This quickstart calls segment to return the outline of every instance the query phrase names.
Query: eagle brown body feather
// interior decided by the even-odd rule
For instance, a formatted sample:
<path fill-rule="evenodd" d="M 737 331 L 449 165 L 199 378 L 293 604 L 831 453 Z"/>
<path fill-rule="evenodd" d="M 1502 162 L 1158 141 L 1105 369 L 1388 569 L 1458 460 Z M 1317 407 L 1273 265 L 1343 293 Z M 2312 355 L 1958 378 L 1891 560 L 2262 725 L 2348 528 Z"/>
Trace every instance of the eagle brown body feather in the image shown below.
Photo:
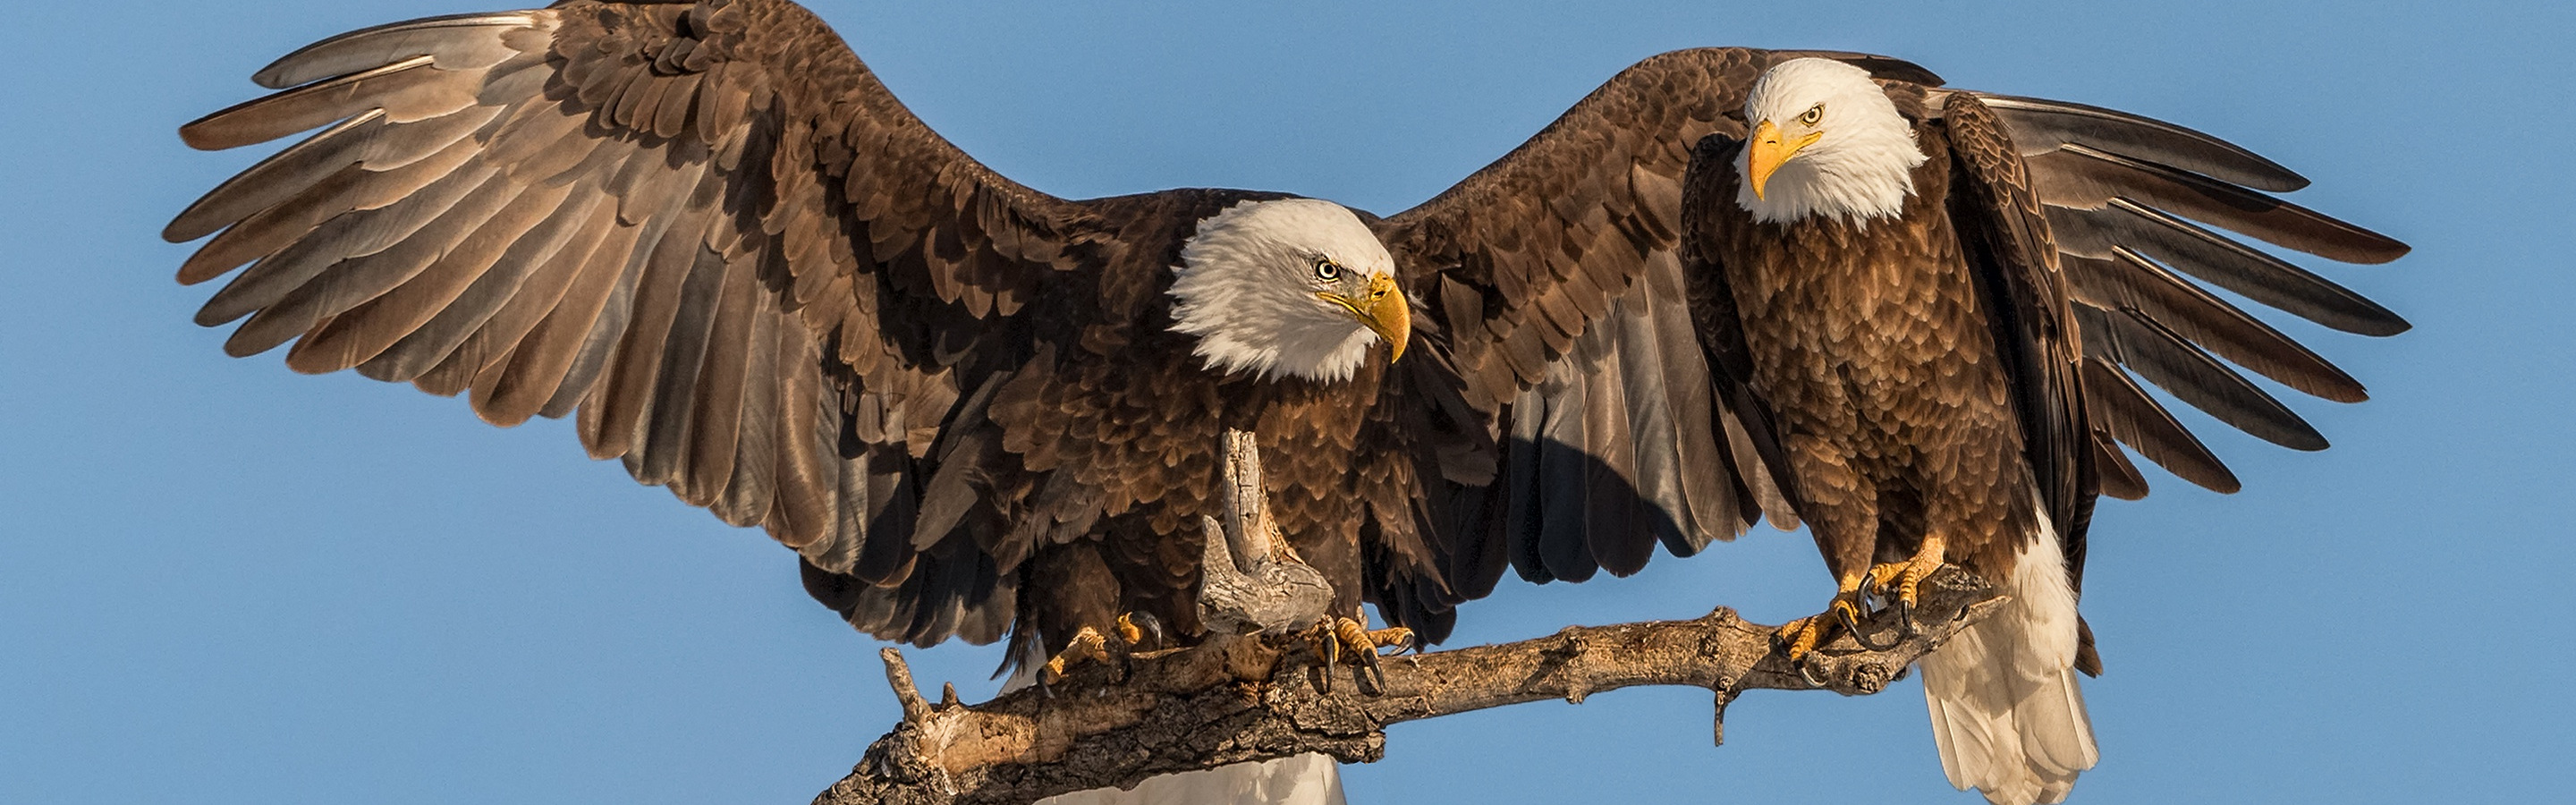
<path fill-rule="evenodd" d="M 1263 451 L 1272 512 L 1301 558 L 1332 579 L 1360 578 L 1360 524 L 1372 517 L 1349 469 L 1375 459 L 1359 452 L 1369 410 L 1351 400 L 1374 398 L 1387 371 L 1383 359 L 1367 363 L 1347 382 L 1216 374 L 1189 356 L 1192 337 L 1173 332 L 1166 292 L 1190 225 L 1239 201 L 1275 195 L 1194 189 L 1107 200 L 1098 205 L 1106 219 L 1164 223 L 1166 232 L 1128 233 L 1122 243 L 1161 245 L 1135 249 L 1132 260 L 1101 266 L 1100 283 L 1132 283 L 1148 294 L 1124 326 L 1092 325 L 1035 339 L 1044 346 L 998 385 L 979 426 L 952 420 L 944 437 L 979 448 L 942 454 L 938 471 L 976 478 L 967 533 L 996 535 L 998 546 L 1025 546 L 1031 566 L 1018 608 L 1041 635 L 1070 635 L 1084 624 L 1100 628 L 1127 611 L 1149 613 L 1184 636 L 1201 632 L 1194 603 L 1199 574 L 1201 517 L 1220 515 L 1222 444 L 1207 435 L 1237 428 L 1254 434 Z M 1341 584 L 1334 612 L 1356 612 L 1362 600 L 1358 584 Z M 1005 567 L 1018 565 L 1019 556 L 1000 555 Z"/>
<path fill-rule="evenodd" d="M 1858 222 L 1840 218 L 1764 224 L 1731 201 L 1739 180 L 1729 160 L 1705 160 L 1692 197 L 1702 203 L 1695 243 L 1708 245 L 1704 266 L 1724 273 L 1750 359 L 1752 389 L 1771 409 L 1801 513 L 1837 578 L 1912 555 L 1926 534 L 1943 534 L 1955 561 L 1998 581 L 2008 577 L 2022 536 L 2033 532 L 2031 476 L 2007 370 L 1991 328 L 1992 317 L 1947 211 L 1951 168 L 1947 146 L 1936 138 L 1917 142 L 1929 159 L 1912 172 L 1915 191 L 1895 218 Z"/>

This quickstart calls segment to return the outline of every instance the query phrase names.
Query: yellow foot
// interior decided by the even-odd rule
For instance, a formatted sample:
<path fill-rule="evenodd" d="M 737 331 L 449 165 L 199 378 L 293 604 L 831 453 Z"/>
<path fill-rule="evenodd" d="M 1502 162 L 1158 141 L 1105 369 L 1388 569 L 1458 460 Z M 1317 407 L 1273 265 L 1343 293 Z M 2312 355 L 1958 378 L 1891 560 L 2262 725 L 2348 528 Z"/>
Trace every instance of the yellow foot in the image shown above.
<path fill-rule="evenodd" d="M 1082 626 L 1069 645 L 1043 664 L 1040 679 L 1049 682 L 1060 680 L 1064 677 L 1069 663 L 1086 660 L 1105 663 L 1111 658 L 1107 650 L 1106 639 L 1101 633 L 1089 626 Z"/>
<path fill-rule="evenodd" d="M 1945 563 L 1945 543 L 1939 535 L 1927 535 L 1915 555 L 1906 561 L 1877 565 L 1870 570 L 1869 575 L 1873 587 L 1883 596 L 1892 601 L 1901 613 L 1908 612 L 1917 602 L 1920 583 Z"/>
<path fill-rule="evenodd" d="M 1414 640 L 1414 634 L 1410 629 L 1399 626 L 1376 630 L 1368 630 L 1358 621 L 1351 619 L 1337 619 L 1335 626 L 1335 635 L 1344 648 L 1354 652 L 1373 655 L 1384 647 L 1409 648 Z"/>
<path fill-rule="evenodd" d="M 1107 634 L 1090 626 L 1081 627 L 1066 648 L 1049 659 L 1042 667 L 1041 681 L 1052 682 L 1062 679 L 1069 666 L 1084 661 L 1106 662 L 1130 653 L 1158 648 L 1165 639 L 1165 632 L 1159 619 L 1147 612 L 1132 612 L 1119 615 L 1111 625 Z"/>
<path fill-rule="evenodd" d="M 1776 629 L 1773 637 L 1785 645 L 1787 658 L 1793 663 L 1800 661 L 1817 646 L 1829 642 L 1839 633 L 1852 630 L 1862 615 L 1857 575 L 1847 582 L 1824 613 L 1792 621 Z"/>
<path fill-rule="evenodd" d="M 1135 612 L 1120 615 L 1115 624 L 1115 631 L 1121 641 L 1133 651 L 1140 651 L 1157 647 L 1162 642 L 1164 633 L 1160 620 L 1148 613 Z"/>
<path fill-rule="evenodd" d="M 1384 691 L 1384 678 L 1378 662 L 1380 647 L 1410 647 L 1415 637 L 1412 631 L 1404 627 L 1370 630 L 1355 618 L 1326 618 L 1307 636 L 1325 665 L 1319 689 L 1329 693 L 1332 667 L 1344 663 L 1343 654 L 1347 651 L 1351 657 L 1349 663 L 1359 668 L 1356 678 L 1361 682 L 1363 692 L 1375 695 Z"/>

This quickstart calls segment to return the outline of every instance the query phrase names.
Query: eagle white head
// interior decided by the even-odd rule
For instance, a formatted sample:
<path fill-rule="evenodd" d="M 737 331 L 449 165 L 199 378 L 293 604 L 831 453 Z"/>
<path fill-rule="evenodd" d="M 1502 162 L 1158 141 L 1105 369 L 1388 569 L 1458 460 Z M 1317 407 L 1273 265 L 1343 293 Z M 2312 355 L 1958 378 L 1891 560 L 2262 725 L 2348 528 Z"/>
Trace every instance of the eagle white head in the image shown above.
<path fill-rule="evenodd" d="M 1736 202 L 1762 223 L 1782 223 L 1820 216 L 1857 222 L 1897 215 L 1914 189 L 1910 171 L 1928 159 L 1917 146 L 1912 128 L 1865 69 L 1831 59 L 1799 58 L 1776 65 L 1759 77 L 1746 104 L 1745 119 L 1755 125 L 1751 139 L 1736 160 L 1741 180 Z"/>
<path fill-rule="evenodd" d="M 1198 336 L 1194 353 L 1219 372 L 1250 372 L 1263 377 L 1279 374 L 1320 381 L 1348 380 L 1366 358 L 1369 347 L 1383 339 L 1391 344 L 1391 358 L 1402 354 L 1411 329 L 1409 307 L 1394 278 L 1395 261 L 1372 231 L 1345 206 L 1312 198 L 1242 202 L 1200 222 L 1195 235 L 1184 244 L 1170 292 L 1175 299 L 1173 331 Z"/>

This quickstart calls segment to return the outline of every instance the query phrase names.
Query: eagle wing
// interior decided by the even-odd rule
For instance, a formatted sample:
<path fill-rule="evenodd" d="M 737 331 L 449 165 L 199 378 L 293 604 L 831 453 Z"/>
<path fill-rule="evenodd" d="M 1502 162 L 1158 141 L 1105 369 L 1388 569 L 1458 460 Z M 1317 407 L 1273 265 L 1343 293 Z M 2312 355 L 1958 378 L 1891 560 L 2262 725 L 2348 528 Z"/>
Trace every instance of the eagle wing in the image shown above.
<path fill-rule="evenodd" d="M 986 643 L 1013 617 L 1011 575 L 963 530 L 914 539 L 929 455 L 949 420 L 982 410 L 956 404 L 1030 351 L 1026 322 L 1051 302 L 1041 292 L 1083 263 L 1085 210 L 1003 179 L 948 144 L 902 107 L 822 21 L 781 0 L 713 0 L 692 4 L 563 3 L 551 9 L 425 19 L 357 31 L 298 50 L 255 76 L 279 91 L 185 125 L 182 137 L 199 149 L 233 148 L 324 127 L 211 191 L 166 228 L 173 243 L 214 235 L 180 270 L 182 282 L 205 282 L 248 263 L 198 314 L 208 327 L 244 318 L 226 349 L 244 356 L 294 341 L 287 363 L 305 373 L 348 369 L 447 396 L 468 392 L 475 412 L 497 425 L 576 413 L 584 447 L 735 525 L 758 525 L 805 556 L 818 594 L 876 635 L 928 644 L 955 634 Z"/>
<path fill-rule="evenodd" d="M 1693 146 L 1706 134 L 1743 135 L 1740 107 L 1757 76 L 1778 61 L 1814 55 L 1842 59 L 1891 78 L 1938 84 L 1938 77 L 1903 61 L 1861 54 L 1712 48 L 1659 54 L 1620 72 L 1523 145 L 1434 198 L 1377 224 L 1423 314 L 1416 325 L 1447 364 L 1417 367 L 1383 389 L 1380 407 L 1431 410 L 1435 428 L 1391 429 L 1384 436 L 1420 459 L 1417 506 L 1432 523 L 1418 563 L 1436 568 L 1446 588 L 1394 578 L 1375 593 L 1380 603 L 1434 618 L 1454 603 L 1489 593 L 1506 561 L 1526 578 L 1582 580 L 1605 568 L 1620 576 L 1640 570 L 1658 543 L 1681 556 L 1740 532 L 1765 513 L 1788 528 L 1796 517 L 1765 456 L 1777 455 L 1746 391 L 1726 345 L 1699 346 L 1687 282 L 1677 258 L 1683 181 Z"/>
<path fill-rule="evenodd" d="M 1953 162 L 1951 218 L 1976 275 L 2009 376 L 2040 503 L 2055 525 L 2072 584 L 2080 592 L 2090 517 L 2096 497 L 2143 498 L 2145 480 L 2117 445 L 2126 445 L 2181 477 L 2222 493 L 2235 491 L 2240 483 L 2207 448 L 2131 377 L 2134 373 L 2231 426 L 2283 446 L 2312 450 L 2327 446 L 2313 427 L 2210 353 L 2303 391 L 2347 403 L 2365 398 L 2360 383 L 2305 347 L 2176 273 L 2174 269 L 2340 330 L 2385 336 L 2406 330 L 2403 319 L 2347 289 L 2191 222 L 2242 233 L 2294 250 L 2350 262 L 2385 263 L 2408 250 L 2392 239 L 2257 192 L 2296 190 L 2307 182 L 2286 169 L 2224 141 L 2182 127 L 2099 108 L 2035 99 L 1950 91 L 1937 96 L 1939 111 L 1919 125 L 1947 142 Z M 2102 666 L 2089 627 L 2081 629 L 2076 668 L 2097 675 Z"/>
<path fill-rule="evenodd" d="M 1951 163 L 1947 209 L 1988 318 L 2019 421 L 2037 504 L 2059 540 L 2071 587 L 2080 592 L 2087 532 L 2104 461 L 2121 460 L 2107 438 L 2096 441 L 2084 395 L 2082 337 L 2074 317 L 2071 293 L 2041 205 L 2005 126 L 1969 93 L 1946 93 L 1946 100 L 1916 125 L 1929 137 L 1944 138 Z M 2089 627 L 2080 625 L 2076 666 L 2091 675 L 2101 671 Z"/>
<path fill-rule="evenodd" d="M 2133 499 L 2147 493 L 2142 475 L 2111 443 L 2117 442 L 2192 483 L 2225 493 L 2239 489 L 2239 479 L 2131 377 L 2145 380 L 2236 429 L 2289 448 L 2318 451 L 2328 443 L 2313 427 L 2219 358 L 2313 396 L 2347 403 L 2367 398 L 2362 384 L 2308 348 L 2192 281 L 2189 277 L 2334 329 L 2377 337 L 2403 332 L 2409 324 L 2388 309 L 2313 273 L 2206 227 L 2236 232 L 2291 250 L 2349 263 L 2385 263 L 2409 251 L 2399 241 L 2267 195 L 2297 190 L 2308 182 L 2288 169 L 2209 135 L 2166 123 L 2080 104 L 1977 93 L 1971 103 L 1951 102 L 1984 129 L 1998 121 L 2028 175 L 2028 193 L 2038 201 L 2067 283 L 2082 341 L 2082 381 L 2104 494 Z"/>

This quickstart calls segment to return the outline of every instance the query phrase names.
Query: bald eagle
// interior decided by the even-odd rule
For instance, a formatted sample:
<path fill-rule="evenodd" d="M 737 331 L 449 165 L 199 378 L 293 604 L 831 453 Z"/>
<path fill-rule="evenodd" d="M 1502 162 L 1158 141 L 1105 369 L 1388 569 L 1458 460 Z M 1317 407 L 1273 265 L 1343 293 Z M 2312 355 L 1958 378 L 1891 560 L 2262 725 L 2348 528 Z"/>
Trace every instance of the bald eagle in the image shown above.
<path fill-rule="evenodd" d="M 2201 347 L 2304 391 L 2349 402 L 2363 398 L 2362 386 L 2312 353 L 2171 272 L 2172 268 L 2340 329 L 2381 336 L 2405 330 L 2404 320 L 2346 290 L 2174 217 L 2196 217 L 2297 250 L 2358 262 L 2385 262 L 2407 251 L 2395 241 L 2243 189 L 2295 190 L 2304 180 L 2269 162 L 2202 136 L 2101 110 L 1876 80 L 1865 70 L 1829 59 L 1795 58 L 1768 68 L 1744 99 L 1745 137 L 1712 136 L 1699 144 L 1684 193 L 1682 256 L 1703 308 L 1700 332 L 1745 391 L 1745 415 L 1768 424 L 1767 461 L 1839 583 L 1830 611 L 1783 629 L 1793 661 L 1857 612 L 1868 589 L 1907 606 L 1922 579 L 1947 561 L 1969 568 L 2012 597 L 2003 613 L 1976 624 L 1920 662 L 1935 740 L 1949 781 L 2001 803 L 2057 802 L 2099 757 L 2074 673 L 2099 674 L 2100 661 L 2076 609 L 2087 527 L 2097 494 L 2140 497 L 2145 484 L 2114 443 L 2126 443 L 2186 479 L 2225 492 L 2238 481 L 2130 379 L 2124 367 L 2245 431 L 2296 449 L 2323 449 L 2323 437 Z"/>
<path fill-rule="evenodd" d="M 2403 246 L 2256 192 L 2296 189 L 2296 175 L 2200 133 L 2091 107 L 1949 90 L 1924 69 L 1883 56 L 1711 48 L 1664 53 L 1627 68 L 1521 147 L 1420 206 L 1387 217 L 1284 194 L 1202 188 L 1068 201 L 996 176 L 911 116 L 825 24 L 786 0 L 570 1 L 547 9 L 433 18 L 356 31 L 293 52 L 254 77 L 276 92 L 185 125 L 190 146 L 226 149 L 322 129 L 210 191 L 164 230 L 173 243 L 213 236 L 178 271 L 182 283 L 235 275 L 198 314 L 241 357 L 286 345 L 293 370 L 358 373 L 457 396 L 495 425 L 571 415 L 588 453 L 796 550 L 807 590 L 867 634 L 919 644 L 1014 639 L 1014 659 L 1058 653 L 1139 613 L 1194 641 L 1202 520 L 1218 506 L 1219 433 L 1250 431 L 1262 448 L 1271 507 L 1296 554 L 1332 582 L 1338 614 L 1374 601 L 1383 619 L 1436 643 L 1509 566 L 1535 581 L 1637 573 L 1658 546 L 1686 556 L 1760 521 L 1812 523 L 1838 579 L 1871 578 L 1900 599 L 1923 562 L 1871 574 L 1875 560 L 1958 561 L 2017 590 L 2020 616 L 1945 651 L 1926 676 L 1965 682 L 1943 751 L 1978 740 L 1951 778 L 2002 799 L 2048 797 L 2093 754 L 2006 740 L 2020 675 L 2050 681 L 2091 662 L 2071 607 L 2092 498 L 2145 492 L 2117 442 L 2200 484 L 2232 490 L 2225 468 L 2129 379 L 2131 371 L 2235 426 L 2294 447 L 2322 447 L 2313 430 L 2208 353 L 2325 398 L 2359 400 L 2359 384 L 2174 270 L 2345 330 L 2389 334 L 2403 323 L 2350 292 L 2182 219 L 2189 218 L 2340 260 L 2386 261 Z M 1798 651 L 1831 631 L 1819 618 Z"/>

